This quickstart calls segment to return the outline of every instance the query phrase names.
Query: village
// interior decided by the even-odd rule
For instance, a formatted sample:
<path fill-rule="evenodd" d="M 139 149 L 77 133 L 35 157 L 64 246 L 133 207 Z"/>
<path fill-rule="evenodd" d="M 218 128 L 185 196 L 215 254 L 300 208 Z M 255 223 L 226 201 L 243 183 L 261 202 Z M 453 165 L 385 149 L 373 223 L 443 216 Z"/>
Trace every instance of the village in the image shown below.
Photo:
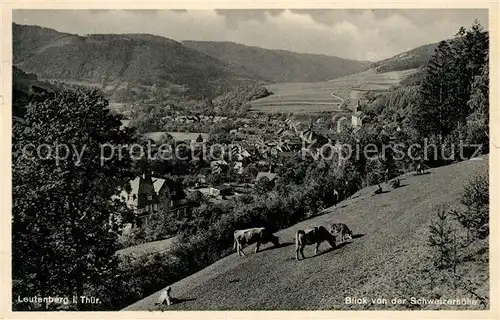
<path fill-rule="evenodd" d="M 285 160 L 303 156 L 302 148 L 308 148 L 308 154 L 313 155 L 326 143 L 335 143 L 337 131 L 343 129 L 329 119 L 329 114 L 323 117 L 316 117 L 316 121 L 303 115 L 298 119 L 291 117 L 282 120 L 277 117 L 254 114 L 254 118 L 240 118 L 232 119 L 226 116 L 189 116 L 177 114 L 163 117 L 162 121 L 166 123 L 174 123 L 181 126 L 196 123 L 204 124 L 208 127 L 217 123 L 232 122 L 239 127 L 228 131 L 231 142 L 227 144 L 220 144 L 222 153 L 215 159 L 205 156 L 198 157 L 197 172 L 191 175 L 193 179 L 183 182 L 175 181 L 166 175 L 153 172 L 144 173 L 130 182 L 130 191 L 122 191 L 120 196 L 135 213 L 138 225 L 142 228 L 147 227 L 149 216 L 161 209 L 184 215 L 191 208 L 185 198 L 190 194 L 200 192 L 208 201 L 219 202 L 230 201 L 242 195 L 251 193 L 256 183 L 262 179 L 272 182 L 279 179 L 276 168 L 284 165 Z M 202 150 L 207 143 L 213 142 L 211 134 L 206 132 L 165 132 L 160 131 L 143 133 L 141 137 L 157 147 L 170 140 L 188 147 L 195 154 Z M 348 110 L 351 115 L 350 123 L 346 122 L 344 128 L 358 128 L 362 126 L 363 112 Z M 122 127 L 130 126 L 130 120 L 122 120 Z M 215 175 L 222 175 L 223 179 L 213 179 L 209 178 Z"/>

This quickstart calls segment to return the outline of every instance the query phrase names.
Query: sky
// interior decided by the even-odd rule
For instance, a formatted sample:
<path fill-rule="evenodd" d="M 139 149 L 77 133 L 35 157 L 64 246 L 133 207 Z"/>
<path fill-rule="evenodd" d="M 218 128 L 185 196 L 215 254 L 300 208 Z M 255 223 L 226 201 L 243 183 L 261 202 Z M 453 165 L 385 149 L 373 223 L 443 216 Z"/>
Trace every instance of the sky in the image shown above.
<path fill-rule="evenodd" d="M 236 10 L 228 10 L 13 10 L 13 21 L 20 24 L 37 25 L 54 29 L 58 31 L 82 35 L 100 33 L 149 33 L 177 40 L 228 41 L 270 49 L 280 49 L 298 52 L 331 55 L 349 59 L 374 61 L 384 59 L 413 48 L 453 37 L 461 26 L 469 27 L 476 18 L 487 30 L 488 22 L 488 9 L 380 9 L 372 10 L 358 9 L 256 10 L 252 9 Z"/>

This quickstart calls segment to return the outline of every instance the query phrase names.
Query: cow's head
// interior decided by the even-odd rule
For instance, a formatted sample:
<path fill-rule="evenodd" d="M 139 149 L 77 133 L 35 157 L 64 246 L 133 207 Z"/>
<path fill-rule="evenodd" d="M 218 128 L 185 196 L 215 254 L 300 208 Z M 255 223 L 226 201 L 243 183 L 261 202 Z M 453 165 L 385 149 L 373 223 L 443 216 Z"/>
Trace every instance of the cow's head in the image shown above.
<path fill-rule="evenodd" d="M 336 242 L 336 235 L 331 233 L 329 233 L 330 240 L 334 242 Z"/>
<path fill-rule="evenodd" d="M 346 238 L 352 240 L 353 234 L 351 230 L 349 228 L 346 233 Z"/>
<path fill-rule="evenodd" d="M 278 247 L 280 244 L 279 239 L 280 238 L 274 235 L 272 235 L 271 238 L 271 240 L 274 245 L 274 246 Z"/>

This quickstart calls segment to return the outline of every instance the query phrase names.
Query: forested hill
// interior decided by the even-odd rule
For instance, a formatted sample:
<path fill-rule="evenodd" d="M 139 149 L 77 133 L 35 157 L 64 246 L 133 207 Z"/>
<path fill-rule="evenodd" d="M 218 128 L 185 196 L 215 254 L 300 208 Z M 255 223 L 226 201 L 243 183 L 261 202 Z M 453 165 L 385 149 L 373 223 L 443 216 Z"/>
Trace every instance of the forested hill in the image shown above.
<path fill-rule="evenodd" d="M 302 82 L 327 80 L 361 71 L 369 67 L 369 62 L 349 60 L 323 55 L 301 54 L 279 50 L 269 50 L 224 42 L 197 42 L 187 41 L 183 43 L 163 37 L 146 34 L 100 34 L 83 36 L 65 33 L 43 27 L 13 24 L 13 52 L 14 64 L 25 72 L 36 74 L 39 78 L 70 82 L 82 85 L 98 86 L 116 101 L 136 101 L 151 94 L 155 89 L 146 89 L 153 86 L 178 90 L 179 86 L 193 98 L 213 97 L 230 90 L 245 82 L 271 81 L 269 82 L 283 81 Z"/>
<path fill-rule="evenodd" d="M 305 82 L 324 81 L 359 72 L 365 70 L 370 67 L 369 61 L 360 61 L 344 59 L 338 57 L 323 55 L 298 53 L 282 50 L 272 50 L 230 42 L 192 41 L 183 41 L 182 43 L 187 47 L 204 53 L 225 62 L 233 68 L 237 70 L 263 78 L 271 82 Z"/>
<path fill-rule="evenodd" d="M 157 86 L 182 85 L 187 87 L 192 96 L 213 96 L 246 80 L 261 80 L 233 70 L 223 62 L 199 52 L 188 48 L 176 41 L 164 37 L 142 34 L 118 34 L 81 36 L 57 32 L 50 29 L 33 26 L 28 26 L 13 24 L 13 46 L 14 64 L 26 72 L 37 74 L 41 78 L 54 79 L 64 81 L 78 81 L 84 84 L 97 85 L 109 90 L 147 86 Z"/>
<path fill-rule="evenodd" d="M 378 72 L 382 72 L 397 71 L 418 68 L 423 68 L 428 64 L 439 44 L 440 43 L 433 43 L 424 45 L 396 55 L 392 57 L 376 62 L 372 65 Z M 454 42 L 456 42 L 459 37 L 456 37 L 451 39 L 445 40 L 448 44 L 448 45 L 453 46 Z M 487 31 L 484 31 L 485 36 L 488 37 L 489 36 Z"/>
<path fill-rule="evenodd" d="M 424 67 L 429 61 L 438 45 L 438 43 L 433 43 L 418 47 L 408 51 L 398 54 L 394 56 L 377 62 L 372 65 L 378 72 L 382 72 L 397 71 L 417 68 Z"/>

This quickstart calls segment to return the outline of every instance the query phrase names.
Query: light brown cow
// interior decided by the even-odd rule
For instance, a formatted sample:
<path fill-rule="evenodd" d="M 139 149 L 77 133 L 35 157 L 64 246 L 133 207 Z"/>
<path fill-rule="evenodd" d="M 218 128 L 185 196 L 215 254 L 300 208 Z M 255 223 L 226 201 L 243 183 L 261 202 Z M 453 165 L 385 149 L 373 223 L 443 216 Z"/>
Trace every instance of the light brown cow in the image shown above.
<path fill-rule="evenodd" d="M 339 237 L 341 242 L 352 239 L 353 234 L 351 230 L 345 224 L 341 223 L 333 223 L 329 225 L 330 229 L 330 234 L 331 232 L 334 236 Z"/>
<path fill-rule="evenodd" d="M 305 230 L 298 230 L 295 237 L 296 247 L 296 260 L 299 260 L 299 251 L 303 259 L 305 258 L 303 251 L 306 245 L 316 244 L 315 254 L 317 254 L 319 247 L 322 242 L 326 241 L 330 244 L 332 248 L 336 248 L 336 243 L 335 236 L 330 233 L 324 226 L 318 226 L 313 228 L 309 228 Z"/>
<path fill-rule="evenodd" d="M 234 242 L 233 249 L 237 250 L 238 256 L 247 256 L 243 251 L 244 247 L 251 244 L 256 243 L 255 252 L 256 253 L 259 251 L 260 245 L 265 243 L 272 242 L 276 247 L 279 246 L 279 238 L 271 233 L 266 228 L 262 227 L 253 228 L 242 230 L 238 230 L 234 231 Z"/>

